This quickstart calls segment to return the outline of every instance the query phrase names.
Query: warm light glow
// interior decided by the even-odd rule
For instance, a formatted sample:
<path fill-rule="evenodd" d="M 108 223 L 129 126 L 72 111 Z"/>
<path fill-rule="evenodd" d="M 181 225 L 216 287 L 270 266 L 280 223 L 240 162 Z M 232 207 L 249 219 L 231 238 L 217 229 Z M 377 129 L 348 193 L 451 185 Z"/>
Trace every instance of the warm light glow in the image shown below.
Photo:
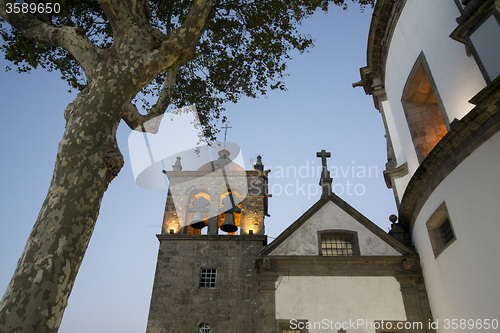
<path fill-rule="evenodd" d="M 233 197 L 234 197 L 236 206 L 241 209 L 241 197 L 238 191 L 232 191 Z M 241 213 L 235 212 L 234 215 L 234 222 L 236 226 L 240 229 L 241 225 Z M 229 196 L 229 192 L 226 192 L 220 195 L 220 203 L 219 207 L 221 211 L 224 209 L 223 204 L 223 200 L 227 197 Z M 221 213 L 218 217 L 218 231 L 224 222 L 225 217 L 226 213 Z M 231 233 L 226 233 L 229 235 L 234 235 L 237 233 L 233 232 Z"/>
<path fill-rule="evenodd" d="M 404 105 L 408 123 L 419 158 L 422 161 L 442 138 L 448 132 L 439 108 L 437 100 L 428 77 L 422 64 L 420 64 L 416 71 L 408 88 L 404 99 L 405 105 Z"/>
<path fill-rule="evenodd" d="M 188 209 L 188 211 L 186 215 L 186 220 L 188 224 L 185 228 L 184 230 L 184 234 L 188 234 L 195 235 L 201 234 L 201 229 L 195 229 L 189 226 L 189 224 L 194 218 L 195 213 L 193 211 L 189 211 L 194 208 L 193 203 L 196 199 L 203 198 L 211 202 L 209 193 L 204 192 L 201 192 L 194 194 L 191 198 L 189 202 Z M 207 226 L 208 224 L 208 220 L 209 212 L 207 211 L 202 213 L 203 221 L 204 221 Z"/>

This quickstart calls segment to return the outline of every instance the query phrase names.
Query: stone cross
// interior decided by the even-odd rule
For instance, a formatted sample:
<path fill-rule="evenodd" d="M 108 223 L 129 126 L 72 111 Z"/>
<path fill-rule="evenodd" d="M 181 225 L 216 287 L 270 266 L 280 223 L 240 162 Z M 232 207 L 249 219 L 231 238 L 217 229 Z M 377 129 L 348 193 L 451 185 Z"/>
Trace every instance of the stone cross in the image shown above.
<path fill-rule="evenodd" d="M 322 193 L 321 197 L 327 197 L 331 195 L 332 193 L 332 178 L 330 178 L 330 174 L 327 168 L 327 163 L 326 158 L 327 158 L 331 157 L 331 153 L 324 150 L 321 150 L 321 152 L 317 152 L 317 157 L 321 157 L 322 161 L 322 172 L 319 185 L 320 185 L 322 189 Z"/>
<path fill-rule="evenodd" d="M 226 125 L 221 128 L 225 129 L 224 142 L 224 149 L 226 145 L 227 130 L 230 128 L 233 128 L 229 126 L 228 126 L 227 122 Z"/>
<path fill-rule="evenodd" d="M 321 157 L 322 161 L 322 166 L 323 174 L 326 174 L 327 170 L 327 162 L 326 158 L 332 157 L 330 152 L 326 152 L 325 150 L 321 150 L 321 152 L 317 152 L 317 157 Z"/>

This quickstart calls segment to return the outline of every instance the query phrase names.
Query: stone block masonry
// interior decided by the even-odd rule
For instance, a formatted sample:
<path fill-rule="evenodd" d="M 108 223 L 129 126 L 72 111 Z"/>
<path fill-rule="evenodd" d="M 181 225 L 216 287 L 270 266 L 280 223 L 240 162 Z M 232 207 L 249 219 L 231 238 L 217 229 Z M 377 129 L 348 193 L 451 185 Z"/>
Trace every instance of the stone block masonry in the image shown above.
<path fill-rule="evenodd" d="M 260 235 L 238 236 L 216 235 L 158 235 L 160 245 L 147 329 L 147 333 L 186 332 L 196 332 L 201 323 L 207 323 L 214 332 L 251 333 L 273 331 L 274 311 L 262 298 L 259 288 L 254 261 L 255 255 L 266 243 L 268 237 Z M 200 277 L 202 269 L 216 269 L 215 288 L 200 287 Z"/>

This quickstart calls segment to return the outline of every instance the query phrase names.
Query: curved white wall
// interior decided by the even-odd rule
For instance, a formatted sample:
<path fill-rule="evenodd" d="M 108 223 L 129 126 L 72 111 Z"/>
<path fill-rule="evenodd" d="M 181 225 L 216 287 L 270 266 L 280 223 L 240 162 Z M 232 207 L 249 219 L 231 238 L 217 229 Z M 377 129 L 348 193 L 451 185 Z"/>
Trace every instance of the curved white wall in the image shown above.
<path fill-rule="evenodd" d="M 419 254 L 433 317 L 440 322 L 438 333 L 447 332 L 443 328 L 443 319 L 500 319 L 500 289 L 497 284 L 500 273 L 500 257 L 497 245 L 500 234 L 500 178 L 499 174 L 500 156 L 500 133 L 497 133 L 469 156 L 439 184 L 420 211 L 413 230 L 413 241 Z M 409 174 L 394 181 L 400 201 L 407 185 L 419 164 L 401 101 L 404 89 L 417 58 L 423 52 L 438 93 L 449 121 L 462 118 L 475 106 L 467 102 L 485 87 L 486 83 L 474 58 L 467 56 L 465 46 L 448 37 L 457 26 L 456 18 L 461 15 L 453 0 L 407 0 L 394 31 L 387 57 L 385 81 L 387 100 L 381 104 L 392 140 L 398 166 L 407 161 Z M 435 259 L 426 225 L 430 217 L 444 201 L 456 236 L 454 242 Z"/>
<path fill-rule="evenodd" d="M 437 187 L 419 213 L 413 231 L 413 240 L 420 256 L 424 278 L 434 319 L 454 318 L 463 319 L 500 319 L 500 291 L 498 280 L 500 273 L 500 257 L 498 247 L 500 232 L 500 178 L 499 174 L 500 156 L 500 133 L 498 133 L 478 148 L 466 159 Z M 429 218 L 442 202 L 446 204 L 456 240 L 435 259 L 432 249 L 426 225 Z"/>
<path fill-rule="evenodd" d="M 468 102 L 475 94 L 485 87 L 486 83 L 473 57 L 467 57 L 464 45 L 450 38 L 450 34 L 457 27 L 456 18 L 461 15 L 453 0 L 408 0 L 397 23 L 387 56 L 385 82 L 385 87 L 393 123 L 388 125 L 392 137 L 397 137 L 399 141 L 395 148 L 399 146 L 401 150 L 395 152 L 398 159 L 398 165 L 408 161 L 409 177 L 413 174 L 419 164 L 403 109 L 401 100 L 404 88 L 411 71 L 419 55 L 423 52 L 428 64 L 446 113 L 450 122 L 455 118 L 460 119 L 472 109 L 473 105 Z M 396 180 L 398 195 L 402 196 L 410 177 Z"/>

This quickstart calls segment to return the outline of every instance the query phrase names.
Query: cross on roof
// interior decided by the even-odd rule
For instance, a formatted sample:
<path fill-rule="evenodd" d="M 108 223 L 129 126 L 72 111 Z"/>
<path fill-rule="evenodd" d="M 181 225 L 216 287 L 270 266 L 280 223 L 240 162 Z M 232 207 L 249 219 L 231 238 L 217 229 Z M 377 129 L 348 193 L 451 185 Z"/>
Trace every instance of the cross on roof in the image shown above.
<path fill-rule="evenodd" d="M 330 173 L 327 168 L 327 163 L 326 158 L 331 157 L 331 153 L 324 150 L 321 150 L 321 152 L 317 152 L 317 157 L 321 157 L 322 161 L 322 171 L 320 180 L 319 185 L 320 185 L 322 189 L 322 193 L 321 197 L 327 197 L 331 195 L 332 193 L 332 178 L 330 178 Z"/>
<path fill-rule="evenodd" d="M 322 161 L 322 169 L 325 174 L 327 170 L 327 163 L 326 158 L 332 157 L 330 152 L 326 152 L 325 150 L 321 150 L 321 152 L 317 152 L 317 157 L 321 157 Z"/>
<path fill-rule="evenodd" d="M 226 145 L 227 129 L 229 128 L 233 128 L 229 126 L 228 125 L 226 122 L 225 126 L 222 126 L 223 129 L 225 129 L 224 140 L 224 149 Z"/>
<path fill-rule="evenodd" d="M 346 333 L 346 332 L 342 327 L 341 329 L 336 332 L 340 333 Z"/>

